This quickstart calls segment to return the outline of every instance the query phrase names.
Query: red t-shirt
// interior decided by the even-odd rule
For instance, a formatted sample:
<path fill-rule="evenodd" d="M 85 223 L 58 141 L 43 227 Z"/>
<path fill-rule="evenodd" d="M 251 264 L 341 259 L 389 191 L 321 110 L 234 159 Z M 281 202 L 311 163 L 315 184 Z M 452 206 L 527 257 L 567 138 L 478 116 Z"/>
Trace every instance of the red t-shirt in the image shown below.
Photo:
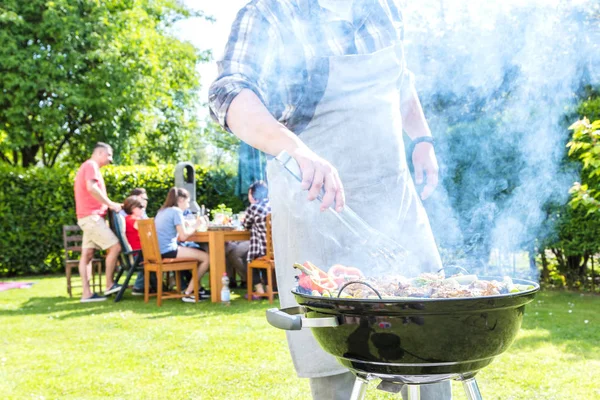
<path fill-rule="evenodd" d="M 125 234 L 128 241 L 130 245 L 132 250 L 137 250 L 141 249 L 141 244 L 138 230 L 133 226 L 137 220 L 130 215 L 125 216 Z"/>
<path fill-rule="evenodd" d="M 89 180 L 96 180 L 101 191 L 106 195 L 106 190 L 104 181 L 97 163 L 91 159 L 89 159 L 80 166 L 75 178 L 74 188 L 77 218 L 80 219 L 92 215 L 99 215 L 103 217 L 106 215 L 108 206 L 95 199 L 87 190 L 86 182 Z"/>

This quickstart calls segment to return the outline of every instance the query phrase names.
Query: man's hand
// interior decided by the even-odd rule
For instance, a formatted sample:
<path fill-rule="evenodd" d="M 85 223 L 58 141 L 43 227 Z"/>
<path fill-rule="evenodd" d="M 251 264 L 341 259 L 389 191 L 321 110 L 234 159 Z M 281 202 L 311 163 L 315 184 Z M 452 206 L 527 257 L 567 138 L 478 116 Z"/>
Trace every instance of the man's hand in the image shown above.
<path fill-rule="evenodd" d="M 415 174 L 415 183 L 419 185 L 423 183 L 424 171 L 426 178 L 426 184 L 421 193 L 421 199 L 424 200 L 430 196 L 438 185 L 438 170 L 439 168 L 432 143 L 422 142 L 417 144 L 416 144 L 413 150 L 412 158 Z"/>
<path fill-rule="evenodd" d="M 323 187 L 325 191 L 322 201 L 321 211 L 325 211 L 330 206 L 334 203 L 336 211 L 340 212 L 343 208 L 345 204 L 345 199 L 343 187 L 336 168 L 326 160 L 318 156 L 312 151 L 305 147 L 299 147 L 290 154 L 298 162 L 302 175 L 302 189 L 309 191 L 307 199 L 311 201 L 317 198 Z"/>
<path fill-rule="evenodd" d="M 335 203 L 335 208 L 338 212 L 342 210 L 345 203 L 343 187 L 336 169 L 329 162 L 318 156 L 303 144 L 299 137 L 274 118 L 255 93 L 248 89 L 243 89 L 230 104 L 227 114 L 227 124 L 232 132 L 242 140 L 252 146 L 268 154 L 275 156 L 285 149 L 298 163 L 302 174 L 302 188 L 309 191 L 308 200 L 314 200 L 318 196 L 321 190 L 325 190 L 320 210 L 325 210 L 331 205 Z"/>
<path fill-rule="evenodd" d="M 121 204 L 111 201 L 110 202 L 108 206 L 108 207 L 115 212 L 120 212 L 122 208 Z"/>

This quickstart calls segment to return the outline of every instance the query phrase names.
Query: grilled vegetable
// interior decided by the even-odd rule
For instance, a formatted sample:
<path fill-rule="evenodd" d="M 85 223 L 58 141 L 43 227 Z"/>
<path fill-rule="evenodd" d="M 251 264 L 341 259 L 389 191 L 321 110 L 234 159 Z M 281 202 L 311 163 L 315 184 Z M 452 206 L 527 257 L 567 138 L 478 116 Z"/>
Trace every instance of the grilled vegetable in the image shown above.
<path fill-rule="evenodd" d="M 343 288 L 340 298 L 371 298 L 374 291 L 383 298 L 395 299 L 400 298 L 456 298 L 494 296 L 531 290 L 534 286 L 513 283 L 512 278 L 505 276 L 498 280 L 483 280 L 474 275 L 464 275 L 460 274 L 446 277 L 440 274 L 428 273 L 423 273 L 416 277 L 409 278 L 399 275 L 391 275 L 380 277 L 365 277 L 359 269 L 338 264 L 333 265 L 327 273 L 308 261 L 303 264 L 294 264 L 294 268 L 298 269 L 302 272 L 298 279 L 298 285 L 302 293 L 309 293 L 315 296 L 338 297 L 338 289 Z"/>
<path fill-rule="evenodd" d="M 304 273 L 300 277 L 298 282 L 300 286 L 306 289 L 315 290 L 321 294 L 325 291 L 334 291 L 338 286 L 334 280 L 326 273 L 308 261 L 303 264 L 294 263 L 294 268 L 298 269 Z"/>

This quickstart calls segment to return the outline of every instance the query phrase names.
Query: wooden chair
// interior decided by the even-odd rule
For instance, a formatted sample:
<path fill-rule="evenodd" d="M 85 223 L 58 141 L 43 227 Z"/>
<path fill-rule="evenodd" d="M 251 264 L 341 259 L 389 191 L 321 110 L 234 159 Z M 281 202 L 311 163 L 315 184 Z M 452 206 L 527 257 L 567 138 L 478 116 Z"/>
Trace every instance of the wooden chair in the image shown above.
<path fill-rule="evenodd" d="M 274 296 L 279 293 L 273 290 L 275 279 L 274 269 L 275 267 L 274 260 L 274 256 L 272 240 L 272 231 L 271 216 L 269 213 L 266 218 L 266 255 L 255 259 L 248 263 L 247 280 L 248 301 L 252 301 L 253 296 L 260 297 L 267 297 L 272 304 Z M 254 292 L 253 281 L 253 268 L 266 269 L 267 279 L 266 293 L 258 293 Z"/>
<path fill-rule="evenodd" d="M 163 299 L 176 298 L 181 298 L 185 296 L 182 292 L 180 271 L 185 270 L 191 270 L 192 275 L 194 296 L 196 303 L 199 299 L 198 264 L 198 260 L 191 258 L 183 258 L 163 259 L 160 252 L 156 230 L 153 218 L 142 220 L 138 220 L 138 227 L 143 255 L 144 275 L 145 280 L 144 293 L 144 299 L 147 304 L 150 296 L 157 296 L 157 305 L 161 306 Z M 176 292 L 167 291 L 163 292 L 162 281 L 164 272 L 169 272 L 175 270 L 176 282 Z M 157 294 L 149 294 L 150 284 L 150 271 L 156 272 L 157 277 Z"/>
<path fill-rule="evenodd" d="M 82 249 L 82 243 L 83 233 L 78 225 L 63 225 L 63 242 L 65 253 L 65 269 L 67 285 L 67 292 L 70 297 L 72 297 L 72 289 L 75 287 L 81 287 L 81 285 L 75 286 L 72 283 L 72 269 L 75 268 L 78 272 L 79 259 Z M 91 274 L 87 278 L 91 280 L 90 285 L 91 292 L 102 291 L 102 259 L 98 258 L 93 258 L 91 262 Z"/>
<path fill-rule="evenodd" d="M 120 267 L 114 281 L 118 283 L 123 273 L 126 273 L 124 282 L 123 282 L 120 290 L 115 297 L 114 302 L 119 302 L 122 298 L 129 285 L 130 280 L 135 271 L 141 270 L 143 268 L 141 264 L 142 260 L 142 254 L 141 250 L 132 250 L 125 233 L 125 219 L 118 213 L 109 210 L 109 225 L 119 240 L 121 247 L 121 252 L 119 256 Z"/>

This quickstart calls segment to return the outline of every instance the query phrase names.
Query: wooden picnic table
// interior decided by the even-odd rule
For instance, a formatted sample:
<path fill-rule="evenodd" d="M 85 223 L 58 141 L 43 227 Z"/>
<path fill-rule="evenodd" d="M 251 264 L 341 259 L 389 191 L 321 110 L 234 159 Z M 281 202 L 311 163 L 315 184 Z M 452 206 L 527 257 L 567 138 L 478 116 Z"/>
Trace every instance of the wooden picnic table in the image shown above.
<path fill-rule="evenodd" d="M 203 232 L 196 232 L 186 240 L 201 243 L 208 243 L 209 247 L 210 269 L 210 280 L 211 302 L 221 302 L 222 277 L 226 270 L 226 262 L 225 243 L 229 241 L 241 241 L 250 239 L 250 232 L 246 230 L 211 230 Z"/>

